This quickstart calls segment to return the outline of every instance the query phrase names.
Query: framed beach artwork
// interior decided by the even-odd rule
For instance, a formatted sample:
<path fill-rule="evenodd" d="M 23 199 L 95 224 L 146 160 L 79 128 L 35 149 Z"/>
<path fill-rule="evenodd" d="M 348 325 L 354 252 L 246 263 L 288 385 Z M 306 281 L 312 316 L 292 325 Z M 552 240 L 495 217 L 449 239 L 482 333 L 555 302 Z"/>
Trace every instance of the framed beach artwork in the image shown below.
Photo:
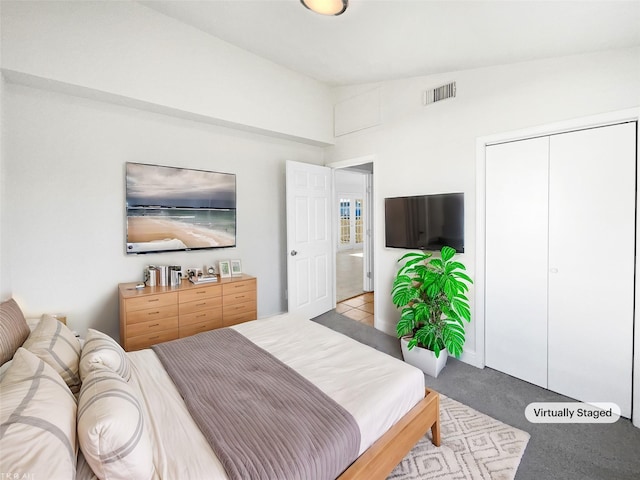
<path fill-rule="evenodd" d="M 236 243 L 236 174 L 154 165 L 127 162 L 126 167 L 126 253 L 130 254 L 234 247 Z"/>
<path fill-rule="evenodd" d="M 241 260 L 237 259 L 238 260 L 231 260 L 231 272 L 232 276 L 242 276 Z"/>
<path fill-rule="evenodd" d="M 219 269 L 220 277 L 222 278 L 226 278 L 231 277 L 231 273 L 230 262 L 227 260 L 223 261 L 219 261 Z"/>

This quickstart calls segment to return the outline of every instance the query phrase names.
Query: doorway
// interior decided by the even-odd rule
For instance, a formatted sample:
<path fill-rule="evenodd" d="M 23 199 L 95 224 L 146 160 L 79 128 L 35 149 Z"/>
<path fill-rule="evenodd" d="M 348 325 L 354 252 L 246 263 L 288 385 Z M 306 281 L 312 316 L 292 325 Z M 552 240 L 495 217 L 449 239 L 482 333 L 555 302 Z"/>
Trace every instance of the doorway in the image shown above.
<path fill-rule="evenodd" d="M 372 206 L 373 163 L 337 168 L 334 173 L 334 207 L 337 221 L 335 250 L 336 254 L 336 308 L 337 312 L 363 323 L 373 326 L 374 321 L 372 241 Z"/>
<path fill-rule="evenodd" d="M 338 236 L 336 248 L 336 302 L 340 302 L 364 293 L 363 248 L 363 241 L 364 233 L 363 224 L 364 182 L 361 174 L 341 171 L 336 171 L 335 176 L 335 184 L 337 192 L 338 216 Z M 340 191 L 340 187 L 347 185 L 350 181 L 357 184 L 349 187 L 360 187 L 362 191 L 358 192 L 354 191 L 348 192 Z"/>

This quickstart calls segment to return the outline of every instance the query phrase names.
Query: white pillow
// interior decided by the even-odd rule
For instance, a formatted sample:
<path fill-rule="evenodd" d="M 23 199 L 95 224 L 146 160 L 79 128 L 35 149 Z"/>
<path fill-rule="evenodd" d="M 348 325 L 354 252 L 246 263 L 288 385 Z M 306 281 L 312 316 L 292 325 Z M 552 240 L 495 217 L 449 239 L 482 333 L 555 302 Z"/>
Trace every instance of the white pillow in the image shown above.
<path fill-rule="evenodd" d="M 63 380 L 49 365 L 24 348 L 19 348 L 13 358 L 13 362 L 0 383 L 0 422 L 4 429 L 0 438 L 0 471 L 4 476 L 11 472 L 25 478 L 52 479 L 75 478 L 77 453 L 76 428 L 76 400 Z"/>
<path fill-rule="evenodd" d="M 36 327 L 24 343 L 23 346 L 48 364 L 62 377 L 73 393 L 79 392 L 81 382 L 79 374 L 80 348 L 79 340 L 75 336 L 65 325 L 50 315 L 44 314 Z"/>
<path fill-rule="evenodd" d="M 78 438 L 83 456 L 95 474 L 100 478 L 129 480 L 134 479 L 146 480 L 155 476 L 151 443 L 145 423 L 145 419 L 141 404 L 133 387 L 117 374 L 107 369 L 99 369 L 90 372 L 84 379 L 79 398 L 78 411 Z"/>
<path fill-rule="evenodd" d="M 118 374 L 126 381 L 130 380 L 131 372 L 130 362 L 125 352 L 122 348 L 114 339 L 103 333 L 93 329 L 88 329 L 88 331 L 81 355 L 80 362 L 80 374 L 82 382 L 91 371 L 106 368 Z"/>

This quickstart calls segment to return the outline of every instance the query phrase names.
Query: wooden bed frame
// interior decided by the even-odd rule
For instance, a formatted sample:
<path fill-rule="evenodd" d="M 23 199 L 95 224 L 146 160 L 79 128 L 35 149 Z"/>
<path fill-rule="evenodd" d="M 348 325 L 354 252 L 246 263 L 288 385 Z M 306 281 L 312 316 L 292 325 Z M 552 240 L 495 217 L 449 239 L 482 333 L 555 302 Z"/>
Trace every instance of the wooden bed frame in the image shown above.
<path fill-rule="evenodd" d="M 435 391 L 426 388 L 425 397 L 369 448 L 346 470 L 339 476 L 337 480 L 350 480 L 354 479 L 369 480 L 385 480 L 392 471 L 413 447 L 426 433 L 430 428 L 432 433 L 432 441 L 435 446 L 440 446 L 439 394 Z"/>

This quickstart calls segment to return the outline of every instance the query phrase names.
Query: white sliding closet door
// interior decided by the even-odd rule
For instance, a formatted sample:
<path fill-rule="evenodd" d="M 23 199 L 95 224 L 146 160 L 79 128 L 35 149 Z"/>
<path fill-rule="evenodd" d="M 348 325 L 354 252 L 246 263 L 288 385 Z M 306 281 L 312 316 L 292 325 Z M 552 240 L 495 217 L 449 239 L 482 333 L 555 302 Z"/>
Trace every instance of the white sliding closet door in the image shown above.
<path fill-rule="evenodd" d="M 547 385 L 547 252 L 548 230 L 548 162 L 549 138 L 545 137 L 490 146 L 486 150 L 486 249 L 485 282 L 485 362 L 488 366 L 543 387 Z"/>
<path fill-rule="evenodd" d="M 621 407 L 623 416 L 630 417 L 631 409 L 634 298 L 635 182 L 636 176 L 635 123 L 628 123 L 550 136 L 549 199 L 549 250 L 548 389 L 588 402 L 615 402 Z"/>

